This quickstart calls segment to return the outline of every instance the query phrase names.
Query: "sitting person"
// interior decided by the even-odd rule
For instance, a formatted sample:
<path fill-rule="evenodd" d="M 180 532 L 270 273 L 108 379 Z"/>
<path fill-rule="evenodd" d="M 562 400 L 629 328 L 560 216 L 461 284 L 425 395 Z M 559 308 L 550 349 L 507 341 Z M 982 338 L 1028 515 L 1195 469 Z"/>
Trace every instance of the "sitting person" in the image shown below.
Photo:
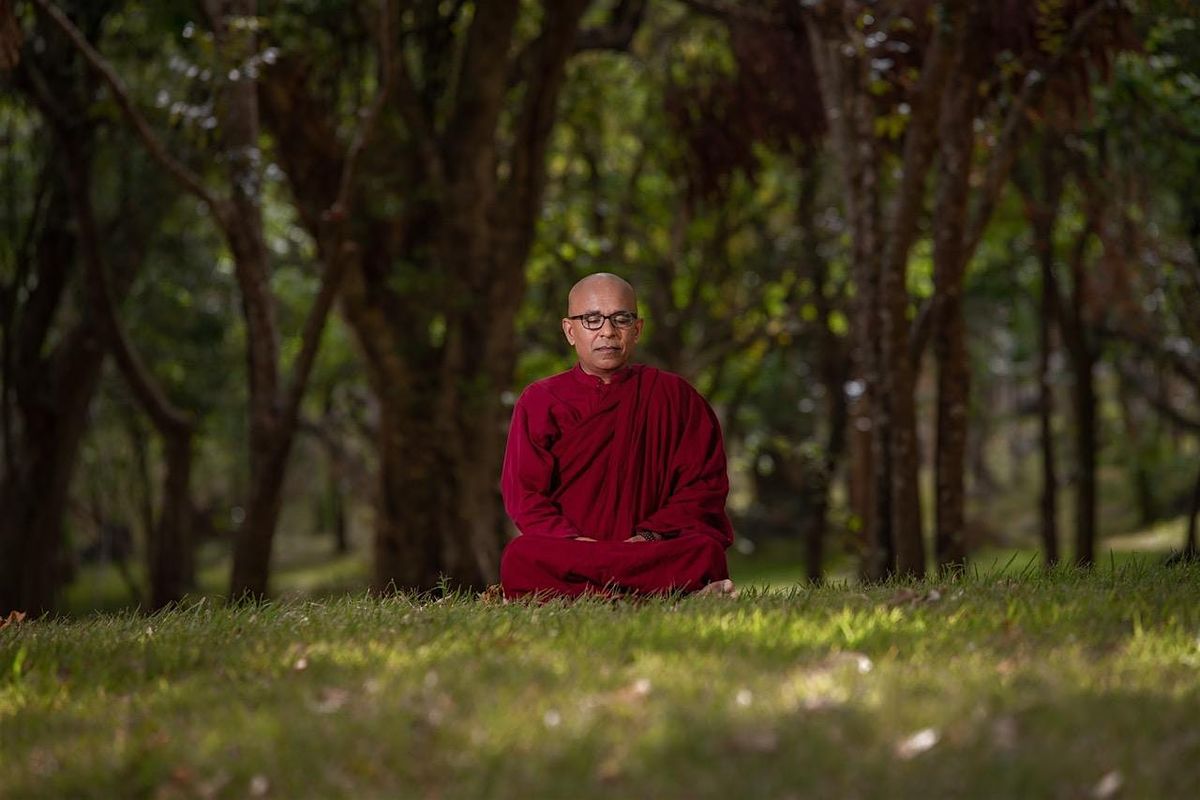
<path fill-rule="evenodd" d="M 505 548 L 501 564 L 501 582 L 505 596 L 645 595 L 696 592 L 733 594 L 724 552 L 734 537 L 724 506 L 729 487 L 720 425 L 708 404 L 682 377 L 647 366 L 629 364 L 643 327 L 632 285 L 614 275 L 599 272 L 580 281 L 570 292 L 563 332 L 579 356 L 575 368 L 530 384 L 515 404 L 500 481 L 506 509 L 521 534 Z"/>

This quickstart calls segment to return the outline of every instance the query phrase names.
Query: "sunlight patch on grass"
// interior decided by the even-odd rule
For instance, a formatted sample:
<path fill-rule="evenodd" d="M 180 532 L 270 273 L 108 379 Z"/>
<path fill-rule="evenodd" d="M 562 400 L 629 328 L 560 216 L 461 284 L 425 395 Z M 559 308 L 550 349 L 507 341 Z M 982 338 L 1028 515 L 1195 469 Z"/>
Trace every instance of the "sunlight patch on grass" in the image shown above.
<path fill-rule="evenodd" d="M 263 789 L 272 796 L 657 797 L 787 796 L 873 796 L 1086 796 L 1107 773 L 1119 772 L 1127 796 L 1183 796 L 1200 781 L 1200 736 L 1194 734 L 1200 696 L 1200 568 L 1131 560 L 1095 570 L 1013 571 L 943 581 L 749 590 L 738 599 L 691 598 L 662 601 L 485 605 L 463 594 L 424 604 L 403 596 L 224 607 L 208 602 L 150 616 L 131 614 L 29 622 L 0 631 L 0 737 L 0 785 L 20 797 L 249 796 Z"/>

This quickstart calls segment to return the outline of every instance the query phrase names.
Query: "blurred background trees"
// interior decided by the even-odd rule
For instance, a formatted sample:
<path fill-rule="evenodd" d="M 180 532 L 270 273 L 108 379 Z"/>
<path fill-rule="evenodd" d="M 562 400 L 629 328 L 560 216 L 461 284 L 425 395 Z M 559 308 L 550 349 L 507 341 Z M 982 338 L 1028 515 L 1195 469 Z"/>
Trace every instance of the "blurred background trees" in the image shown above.
<path fill-rule="evenodd" d="M 46 610 L 125 602 L 154 607 L 197 592 L 266 595 L 273 574 L 291 589 L 481 587 L 492 580 L 508 533 L 495 488 L 509 407 L 525 383 L 571 364 L 557 327 L 571 283 L 597 269 L 623 274 L 637 285 L 647 326 L 642 358 L 688 377 L 714 402 L 728 438 L 740 543 L 801 563 L 807 579 L 856 574 L 868 579 L 961 568 L 990 547 L 1039 547 L 1046 562 L 1092 563 L 1111 537 L 1171 519 L 1181 557 L 1195 553 L 1200 487 L 1200 29 L 1193 4 L 1171 0 L 732 2 L 717 0 L 123 2 L 8 0 L 0 4 L 0 198 L 0 442 L 0 609 Z"/>

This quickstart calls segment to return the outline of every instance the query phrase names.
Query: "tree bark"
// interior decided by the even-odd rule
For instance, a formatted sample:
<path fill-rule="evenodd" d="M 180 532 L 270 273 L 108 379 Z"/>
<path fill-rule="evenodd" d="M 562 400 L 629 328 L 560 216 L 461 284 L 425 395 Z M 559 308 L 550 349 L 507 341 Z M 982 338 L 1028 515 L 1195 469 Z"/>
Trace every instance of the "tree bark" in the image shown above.
<path fill-rule="evenodd" d="M 874 131 L 874 100 L 869 92 L 865 60 L 846 39 L 846 28 L 835 12 L 805 13 L 801 21 L 808 36 L 843 175 L 843 186 L 854 239 L 852 260 L 857 292 L 861 295 L 856 343 L 870 407 L 876 479 L 874 518 L 868 526 L 869 551 L 863 575 L 874 578 L 893 571 L 913 577 L 925 574 L 925 556 L 920 519 L 913 365 L 909 353 L 907 266 L 924 200 L 924 186 L 935 146 L 939 99 L 953 63 L 952 41 L 962 26 L 964 2 L 939 3 L 933 36 L 911 99 L 911 112 L 904 137 L 901 178 L 888 203 L 886 231 L 881 211 L 884 189 L 880 181 L 881 148 Z"/>
<path fill-rule="evenodd" d="M 5 287 L 9 300 L 4 313 L 4 468 L 0 476 L 0 616 L 16 609 L 38 615 L 52 611 L 70 568 L 62 524 L 79 449 L 88 421 L 88 413 L 102 373 L 104 355 L 98 323 L 85 307 L 72 327 L 60 327 L 78 257 L 78 233 L 71 224 L 71 196 L 60 171 L 48 163 L 40 205 L 42 213 L 31 220 L 27 242 L 18 255 L 17 278 L 29 288 L 27 296 L 19 297 L 16 284 Z M 35 59 L 24 59 L 14 74 L 15 86 L 38 108 L 49 130 L 56 115 L 71 121 L 71 134 L 83 151 L 91 148 L 95 127 L 72 101 L 90 95 L 91 86 L 59 39 L 46 34 L 44 51 Z M 86 15 L 87 36 L 96 36 L 106 11 L 92 8 Z M 129 285 L 123 282 L 115 291 L 122 293 Z"/>
<path fill-rule="evenodd" d="M 1188 517 L 1186 537 L 1182 554 L 1186 560 L 1196 560 L 1200 555 L 1200 546 L 1198 546 L 1198 519 L 1200 519 L 1200 471 L 1198 471 L 1192 494 Z"/>
<path fill-rule="evenodd" d="M 869 458 L 858 458 L 856 474 L 863 489 L 863 551 L 859 574 L 866 580 L 879 580 L 891 573 L 895 563 L 891 510 L 891 461 L 888 448 L 886 396 L 881 392 L 881 318 L 879 306 L 879 260 L 882 224 L 878 191 L 878 153 L 874 145 L 871 113 L 867 101 L 855 92 L 856 81 L 861 81 L 861 65 L 843 55 L 839 29 L 820 16 L 806 14 L 801 25 L 809 40 L 841 175 L 846 212 L 852 231 L 851 269 L 855 286 L 855 309 L 852 319 L 852 360 L 863 387 L 856 404 L 855 429 L 869 436 Z"/>
<path fill-rule="evenodd" d="M 936 499 L 935 553 L 940 571 L 962 571 L 968 558 L 965 517 L 965 485 L 967 428 L 971 377 L 967 350 L 963 298 L 966 268 L 971 256 L 964 239 L 974 142 L 974 124 L 978 106 L 980 73 L 985 65 L 979 57 L 986 31 L 972 16 L 956 39 L 954 69 L 942 99 L 939 132 L 940 169 L 934 209 L 934 291 L 932 319 L 937 376 L 935 469 Z"/>
<path fill-rule="evenodd" d="M 1039 528 L 1045 566 L 1050 569 L 1060 562 L 1058 524 L 1058 485 L 1055 438 L 1053 426 L 1054 400 L 1051 366 L 1054 349 L 1053 330 L 1059 316 L 1061 302 L 1055 272 L 1055 252 L 1054 239 L 1060 212 L 1063 183 L 1063 171 L 1050 141 L 1038 143 L 1036 164 L 1025 164 L 1014 173 L 1014 182 L 1022 196 L 1025 215 L 1030 224 L 1035 252 L 1040 269 L 1039 319 L 1038 408 L 1042 486 L 1039 500 L 1040 522 Z"/>
<path fill-rule="evenodd" d="M 807 153 L 803 163 L 800 190 L 797 206 L 797 223 L 800 236 L 798 250 L 802 255 L 805 270 L 812 283 L 812 298 L 816 311 L 815 330 L 819 350 L 817 358 L 818 375 L 825 390 L 827 428 L 819 474 L 814 476 L 818 485 L 812 490 L 813 503 L 812 520 L 807 531 L 805 551 L 806 573 L 809 581 L 817 585 L 823 581 L 824 544 L 828 536 L 830 496 L 834 478 L 845 452 L 849 412 L 845 388 L 849 375 L 849 358 L 844 340 L 832 331 L 831 322 L 834 310 L 830 294 L 829 263 L 821 256 L 816 227 L 816 198 L 821 176 L 816 150 Z"/>
<path fill-rule="evenodd" d="M 896 546 L 896 569 L 901 575 L 919 577 L 925 574 L 925 557 L 918 480 L 919 456 L 917 449 L 914 391 L 914 365 L 909 350 L 907 271 L 909 254 L 918 231 L 918 218 L 924 202 L 925 181 L 936 146 L 939 102 L 955 59 L 955 43 L 961 33 L 965 15 L 963 2 L 941 3 L 935 30 L 923 63 L 904 142 L 902 176 L 892 201 L 882 267 L 881 292 L 881 333 L 884 341 L 882 388 L 890 408 L 888 432 L 892 465 L 891 486 L 893 533 Z"/>
<path fill-rule="evenodd" d="M 1089 567 L 1094 563 L 1096 534 L 1096 462 L 1097 458 L 1096 401 L 1094 370 L 1097 357 L 1087 325 L 1088 284 L 1085 267 L 1087 249 L 1096 224 L 1094 208 L 1088 208 L 1085 228 L 1075 241 L 1069 263 L 1072 282 L 1069 298 L 1064 298 L 1056 280 L 1052 280 L 1058 311 L 1057 316 L 1066 346 L 1073 376 L 1072 403 L 1074 411 L 1077 467 L 1076 496 L 1076 520 L 1074 561 L 1078 566 Z"/>

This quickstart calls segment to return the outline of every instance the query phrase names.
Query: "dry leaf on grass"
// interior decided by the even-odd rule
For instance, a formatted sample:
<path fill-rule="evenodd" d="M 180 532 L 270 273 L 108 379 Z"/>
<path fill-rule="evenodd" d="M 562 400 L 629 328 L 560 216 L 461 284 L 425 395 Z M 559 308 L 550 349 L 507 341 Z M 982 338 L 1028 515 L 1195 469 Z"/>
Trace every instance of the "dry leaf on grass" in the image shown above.
<path fill-rule="evenodd" d="M 0 630 L 1 630 L 11 625 L 15 626 L 23 622 L 26 618 L 26 614 L 23 612 L 14 610 L 10 612 L 7 618 L 0 618 Z"/>
<path fill-rule="evenodd" d="M 939 733 L 934 728 L 925 728 L 898 742 L 895 748 L 896 756 L 903 760 L 909 760 L 933 748 L 940 739 Z"/>
<path fill-rule="evenodd" d="M 249 788 L 251 796 L 258 797 L 265 796 L 270 790 L 270 782 L 266 775 L 260 774 L 256 774 L 251 779 Z"/>
<path fill-rule="evenodd" d="M 349 699 L 350 695 L 348 691 L 339 688 L 327 687 L 321 691 L 320 697 L 314 707 L 315 711 L 322 714 L 329 714 L 334 713 L 341 709 Z"/>
<path fill-rule="evenodd" d="M 1114 770 L 1105 774 L 1093 788 L 1091 792 L 1091 797 L 1101 800 L 1107 800 L 1114 797 L 1119 793 L 1123 786 L 1123 778 L 1120 771 Z"/>
<path fill-rule="evenodd" d="M 492 584 L 479 594 L 478 599 L 481 604 L 488 605 L 498 605 L 504 603 L 503 590 L 501 584 Z"/>

